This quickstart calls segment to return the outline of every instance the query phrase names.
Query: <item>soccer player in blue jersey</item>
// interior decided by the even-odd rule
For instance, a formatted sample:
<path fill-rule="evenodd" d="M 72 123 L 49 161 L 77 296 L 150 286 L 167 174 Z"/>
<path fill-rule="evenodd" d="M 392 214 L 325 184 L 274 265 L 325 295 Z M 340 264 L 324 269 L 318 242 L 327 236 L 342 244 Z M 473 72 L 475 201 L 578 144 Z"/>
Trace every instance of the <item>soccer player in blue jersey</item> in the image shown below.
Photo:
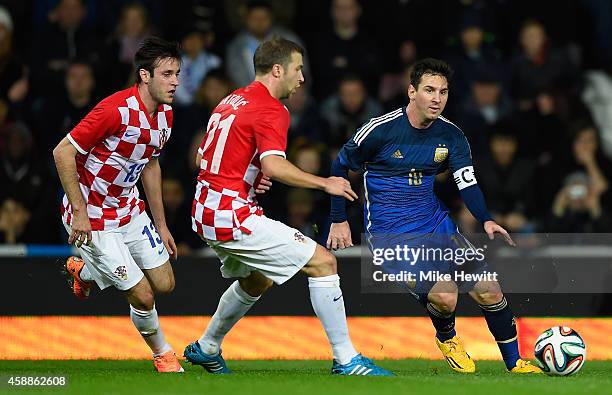
<path fill-rule="evenodd" d="M 434 194 L 434 180 L 436 175 L 450 168 L 467 208 L 479 220 L 491 240 L 497 232 L 511 245 L 515 245 L 506 230 L 493 221 L 475 177 L 469 144 L 462 130 L 441 115 L 447 102 L 449 91 L 448 83 L 453 71 L 445 62 L 430 58 L 421 60 L 414 65 L 408 90 L 409 102 L 406 107 L 372 119 L 361 127 L 344 146 L 332 166 L 332 175 L 348 178 L 348 170 L 364 172 L 366 199 L 364 214 L 369 245 L 373 250 L 378 236 L 389 246 L 389 241 L 398 236 L 410 241 L 411 235 L 417 235 L 418 245 L 426 238 L 432 240 L 431 236 L 442 236 L 432 243 L 438 245 L 445 237 L 449 244 L 472 246 L 459 232 L 449 215 L 448 210 Z M 417 280 L 405 283 L 413 296 L 423 304 L 436 330 L 436 342 L 452 370 L 469 374 L 475 371 L 475 364 L 463 347 L 455 332 L 455 311 L 459 288 L 466 285 L 450 281 L 421 281 Z M 467 284 L 469 294 L 481 308 L 489 328 L 497 342 L 508 371 L 515 373 L 541 373 L 541 369 L 520 358 L 514 317 L 497 281 L 480 281 Z M 332 198 L 331 225 L 327 247 L 333 249 L 342 249 L 352 245 L 350 229 L 347 220 L 345 202 L 343 198 Z M 419 262 L 419 269 L 450 267 L 448 262 Z"/>

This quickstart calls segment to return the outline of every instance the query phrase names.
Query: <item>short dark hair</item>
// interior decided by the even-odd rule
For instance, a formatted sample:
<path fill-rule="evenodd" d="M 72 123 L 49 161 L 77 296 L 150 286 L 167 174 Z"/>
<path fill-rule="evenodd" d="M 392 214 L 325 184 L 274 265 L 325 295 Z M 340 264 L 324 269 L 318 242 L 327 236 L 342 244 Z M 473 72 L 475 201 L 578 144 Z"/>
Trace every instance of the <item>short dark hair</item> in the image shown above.
<path fill-rule="evenodd" d="M 337 87 L 340 88 L 344 83 L 348 83 L 355 82 L 360 84 L 365 87 L 364 81 L 362 77 L 359 74 L 351 72 L 350 72 L 343 74 L 338 81 Z"/>
<path fill-rule="evenodd" d="M 260 44 L 256 50 L 253 59 L 255 71 L 257 75 L 262 75 L 270 72 L 272 68 L 275 64 L 279 64 L 286 68 L 291 60 L 291 55 L 294 53 L 298 53 L 304 56 L 304 49 L 295 42 L 278 37 L 276 37 Z"/>
<path fill-rule="evenodd" d="M 71 59 L 68 64 L 67 69 L 69 69 L 74 66 L 84 66 L 88 68 L 89 68 L 93 75 L 93 66 L 90 61 L 82 57 L 77 57 L 72 59 Z"/>
<path fill-rule="evenodd" d="M 517 130 L 520 130 L 520 124 L 518 120 L 511 118 L 507 118 L 499 121 L 492 125 L 490 133 L 490 139 L 496 139 L 496 138 L 508 140 L 518 140 Z"/>
<path fill-rule="evenodd" d="M 247 3 L 246 7 L 247 13 L 249 13 L 254 10 L 257 9 L 262 8 L 267 10 L 268 12 L 273 13 L 273 8 L 270 3 L 264 0 L 252 0 Z"/>
<path fill-rule="evenodd" d="M 453 74 L 453 71 L 449 64 L 441 60 L 430 58 L 426 58 L 416 62 L 413 67 L 410 77 L 411 84 L 417 90 L 422 78 L 424 74 L 444 76 L 449 83 Z"/>
<path fill-rule="evenodd" d="M 158 37 L 150 37 L 145 40 L 134 56 L 134 60 L 136 75 L 136 79 L 138 83 L 142 81 L 139 72 L 142 69 L 146 69 L 153 77 L 154 70 L 159 64 L 161 60 L 169 58 L 175 59 L 180 62 L 181 56 L 180 47 L 178 43 L 173 41 L 167 41 Z"/>

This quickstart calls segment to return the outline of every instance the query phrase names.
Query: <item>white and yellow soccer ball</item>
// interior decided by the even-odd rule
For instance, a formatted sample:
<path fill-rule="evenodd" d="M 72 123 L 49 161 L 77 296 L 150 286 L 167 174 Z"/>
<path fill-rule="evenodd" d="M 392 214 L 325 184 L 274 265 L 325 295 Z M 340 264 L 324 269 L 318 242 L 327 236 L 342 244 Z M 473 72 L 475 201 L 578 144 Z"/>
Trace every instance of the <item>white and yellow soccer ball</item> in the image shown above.
<path fill-rule="evenodd" d="M 568 327 L 562 326 L 555 326 L 545 331 L 536 339 L 534 351 L 538 364 L 548 375 L 563 376 L 568 376 L 574 374 L 580 370 L 584 363 L 586 358 L 586 344 L 579 334 L 574 330 Z"/>

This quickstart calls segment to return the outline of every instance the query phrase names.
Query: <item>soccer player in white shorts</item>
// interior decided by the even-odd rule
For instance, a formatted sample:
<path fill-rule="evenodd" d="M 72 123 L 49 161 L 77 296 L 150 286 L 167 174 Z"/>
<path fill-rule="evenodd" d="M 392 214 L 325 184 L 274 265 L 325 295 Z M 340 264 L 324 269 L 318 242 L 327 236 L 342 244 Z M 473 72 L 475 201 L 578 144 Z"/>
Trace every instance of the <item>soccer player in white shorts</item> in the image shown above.
<path fill-rule="evenodd" d="M 186 347 L 184 354 L 188 361 L 202 366 L 210 373 L 230 373 L 221 354 L 221 343 L 227 333 L 273 283 L 282 284 L 299 271 L 307 273 L 312 305 L 324 328 L 333 351 L 332 373 L 343 375 L 392 375 L 355 350 L 349 336 L 343 299 L 338 277 L 335 257 L 323 247 L 289 226 L 265 217 L 256 199 L 257 189 L 266 190 L 270 184 L 267 177 L 292 186 L 317 189 L 352 200 L 357 198 L 348 181 L 338 177 L 322 178 L 302 171 L 285 159 L 285 152 L 289 119 L 289 112 L 278 99 L 290 97 L 304 81 L 302 70 L 303 49 L 293 42 L 281 39 L 274 39 L 263 43 L 255 51 L 254 61 L 256 79 L 253 83 L 230 94 L 214 109 L 207 126 L 207 132 L 198 152 L 197 163 L 200 169 L 192 211 L 192 227 L 216 252 L 222 263 L 221 272 L 226 278 L 238 278 L 221 297 L 218 307 L 202 337 Z"/>
<path fill-rule="evenodd" d="M 172 113 L 171 104 L 177 87 L 180 68 L 180 51 L 177 44 L 153 37 L 145 41 L 135 56 L 137 83 L 104 99 L 58 144 L 53 153 L 59 175 L 65 192 L 62 207 L 62 220 L 69 234 L 69 243 L 74 243 L 79 250 L 82 260 L 72 257 L 66 262 L 66 268 L 73 280 L 73 290 L 78 297 L 85 298 L 93 281 L 102 289 L 111 286 L 123 292 L 130 305 L 132 321 L 153 353 L 155 369 L 160 372 L 182 372 L 183 369 L 161 330 L 154 302 L 154 293 L 170 293 L 174 287 L 174 277 L 169 257 L 176 259 L 176 246 L 165 221 L 161 190 L 161 171 L 157 157 L 172 132 Z M 141 178 L 155 225 L 149 219 L 135 185 Z"/>

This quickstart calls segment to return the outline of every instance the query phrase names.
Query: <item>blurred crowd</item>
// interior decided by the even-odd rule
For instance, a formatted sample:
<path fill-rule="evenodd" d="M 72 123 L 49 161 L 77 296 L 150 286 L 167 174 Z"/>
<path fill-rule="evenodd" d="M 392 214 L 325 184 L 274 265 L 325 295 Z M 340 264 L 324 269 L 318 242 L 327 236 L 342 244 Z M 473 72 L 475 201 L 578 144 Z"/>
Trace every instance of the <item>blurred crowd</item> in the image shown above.
<path fill-rule="evenodd" d="M 59 203 L 62 193 L 51 156 L 52 149 L 100 99 L 135 82 L 132 57 L 144 39 L 154 34 L 181 42 L 183 53 L 180 85 L 175 98 L 173 135 L 162 156 L 164 202 L 170 228 L 183 253 L 203 245 L 191 230 L 190 213 L 196 171 L 193 159 L 211 111 L 227 93 L 254 80 L 252 56 L 261 40 L 277 35 L 299 42 L 306 48 L 305 67 L 306 86 L 285 103 L 291 114 L 287 153 L 289 159 L 304 171 L 328 176 L 330 162 L 355 130 L 368 119 L 406 105 L 410 66 L 419 58 L 430 56 L 446 59 L 455 70 L 445 115 L 462 129 L 470 142 L 478 179 L 494 218 L 512 232 L 612 232 L 612 201 L 609 190 L 612 179 L 612 83 L 612 2 L 605 0 L 512 1 L 496 0 L 374 0 L 273 0 L 267 1 L 213 0 L 104 0 L 0 0 L 0 243 L 62 243 L 66 237 L 59 221 Z M 284 187 L 277 183 L 260 201 L 269 216 L 282 221 L 323 242 L 328 229 L 329 199 L 321 192 Z M 451 176 L 440 174 L 435 189 L 465 232 L 481 230 L 463 204 Z M 348 206 L 355 242 L 359 244 L 362 227 L 362 201 Z M 360 176 L 353 173 L 353 186 L 362 192 Z"/>

